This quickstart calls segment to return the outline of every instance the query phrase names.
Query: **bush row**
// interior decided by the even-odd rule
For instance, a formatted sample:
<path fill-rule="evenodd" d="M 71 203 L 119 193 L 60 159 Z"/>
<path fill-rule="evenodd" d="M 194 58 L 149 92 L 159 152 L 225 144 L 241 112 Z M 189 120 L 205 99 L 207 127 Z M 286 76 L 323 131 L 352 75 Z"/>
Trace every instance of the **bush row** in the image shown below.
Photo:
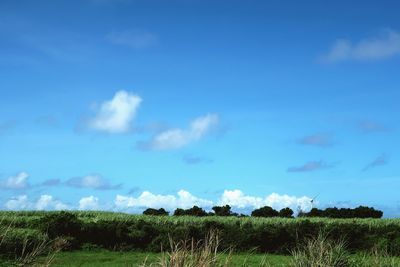
<path fill-rule="evenodd" d="M 327 208 L 324 210 L 314 208 L 309 212 L 301 212 L 297 215 L 300 217 L 316 217 L 339 218 L 380 218 L 383 216 L 383 212 L 370 207 L 360 206 L 354 209 L 348 208 Z M 212 208 L 213 212 L 207 212 L 203 209 L 197 206 L 187 209 L 177 208 L 172 215 L 176 216 L 195 216 L 199 217 L 210 216 L 234 216 L 245 217 L 245 215 L 232 212 L 231 208 L 228 204 L 224 206 L 215 206 Z M 294 211 L 287 207 L 278 211 L 269 206 L 265 206 L 260 208 L 256 209 L 251 212 L 251 216 L 256 217 L 276 217 L 293 218 Z M 166 216 L 170 213 L 162 208 L 159 209 L 149 208 L 142 213 L 145 215 Z"/>

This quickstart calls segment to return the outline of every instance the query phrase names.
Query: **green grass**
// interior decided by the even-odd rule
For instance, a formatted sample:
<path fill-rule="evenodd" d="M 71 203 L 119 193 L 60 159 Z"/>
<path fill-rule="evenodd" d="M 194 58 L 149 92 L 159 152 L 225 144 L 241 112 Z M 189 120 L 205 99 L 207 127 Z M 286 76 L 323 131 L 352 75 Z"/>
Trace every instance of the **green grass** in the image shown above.
<path fill-rule="evenodd" d="M 73 252 L 62 252 L 57 255 L 51 266 L 68 267 L 75 267 L 79 266 L 86 267 L 97 267 L 140 266 L 145 261 L 148 263 L 154 263 L 160 258 L 161 254 L 157 253 L 135 252 L 122 252 L 100 251 L 75 251 Z M 291 258 L 290 256 L 253 254 L 243 254 L 233 254 L 231 262 L 235 265 L 230 266 L 258 266 L 265 256 L 267 262 L 273 266 L 287 266 Z M 221 255 L 221 261 L 224 261 L 225 255 Z"/>
<path fill-rule="evenodd" d="M 58 253 L 51 266 L 58 267 L 76 267 L 80 266 L 85 267 L 116 267 L 125 266 L 129 267 L 140 266 L 145 260 L 147 264 L 156 262 L 160 258 L 161 254 L 159 253 L 133 252 L 123 252 L 101 251 L 74 251 L 72 252 L 64 252 Z M 242 253 L 238 254 L 232 254 L 231 266 L 241 266 L 258 267 L 260 263 L 265 258 L 270 267 L 281 267 L 288 266 L 292 258 L 291 256 L 276 255 L 268 254 L 265 255 L 261 254 L 251 254 Z M 356 259 L 362 258 L 359 254 L 351 255 L 351 258 Z M 400 258 L 394 258 L 399 267 L 400 265 Z M 221 255 L 221 261 L 224 261 L 226 255 Z M 372 258 L 368 261 L 374 266 Z"/>

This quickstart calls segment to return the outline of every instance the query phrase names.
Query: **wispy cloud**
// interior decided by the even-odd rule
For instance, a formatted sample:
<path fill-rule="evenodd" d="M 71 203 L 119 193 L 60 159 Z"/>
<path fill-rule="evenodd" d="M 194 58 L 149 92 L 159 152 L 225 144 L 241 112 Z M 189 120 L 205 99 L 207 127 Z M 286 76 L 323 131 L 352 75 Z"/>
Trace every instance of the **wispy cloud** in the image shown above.
<path fill-rule="evenodd" d="M 126 132 L 130 130 L 132 120 L 134 119 L 138 109 L 142 101 L 140 97 L 136 95 L 122 90 L 117 92 L 111 100 L 108 100 L 102 103 L 95 117 L 89 120 L 88 124 L 89 128 L 99 131 L 110 133 L 122 133 Z"/>
<path fill-rule="evenodd" d="M 218 125 L 219 121 L 218 115 L 214 114 L 207 114 L 207 115 L 197 118 L 191 122 L 188 129 L 178 129 L 180 128 L 166 130 L 154 136 L 150 141 L 146 142 L 140 142 L 137 144 L 138 148 L 146 150 L 161 150 L 178 149 L 183 147 L 191 143 L 198 141 L 210 132 L 214 128 Z"/>
<path fill-rule="evenodd" d="M 366 165 L 362 170 L 364 172 L 376 167 L 381 166 L 388 164 L 388 156 L 386 154 L 382 154 L 376 158 L 371 162 Z"/>
<path fill-rule="evenodd" d="M 20 172 L 16 174 L 16 175 L 8 177 L 7 179 L 0 181 L 0 188 L 7 189 L 25 189 L 29 187 L 28 181 L 29 175 L 28 173 L 24 172 Z"/>
<path fill-rule="evenodd" d="M 61 180 L 59 179 L 50 179 L 46 180 L 39 185 L 41 186 L 56 186 L 61 185 Z"/>
<path fill-rule="evenodd" d="M 11 120 L 9 121 L 0 122 L 0 134 L 6 133 L 7 132 L 14 128 L 16 126 L 16 122 Z"/>
<path fill-rule="evenodd" d="M 329 51 L 321 57 L 321 61 L 328 63 L 332 63 L 351 60 L 365 61 L 366 60 L 379 60 L 386 59 L 391 57 L 400 55 L 400 33 L 391 29 L 387 29 L 380 32 L 378 36 L 360 40 L 357 42 L 353 43 L 349 40 L 343 39 L 337 40 Z"/>
<path fill-rule="evenodd" d="M 114 185 L 111 184 L 106 180 L 99 175 L 86 175 L 88 176 L 69 178 L 64 184 L 68 186 L 79 188 L 87 188 L 99 190 L 114 190 L 122 188 L 122 184 Z"/>
<path fill-rule="evenodd" d="M 333 145 L 332 136 L 331 134 L 321 133 L 317 133 L 312 135 L 306 136 L 298 140 L 297 141 L 298 144 L 304 145 L 317 146 L 321 147 L 325 147 Z"/>
<path fill-rule="evenodd" d="M 58 121 L 55 116 L 49 115 L 45 115 L 47 116 L 42 116 L 38 117 L 35 121 L 35 123 L 41 126 L 49 127 L 53 128 L 58 126 Z"/>
<path fill-rule="evenodd" d="M 192 155 L 185 155 L 182 159 L 184 163 L 189 164 L 187 165 L 192 165 L 204 163 L 210 163 L 214 162 L 210 159 L 203 157 L 196 156 Z"/>
<path fill-rule="evenodd" d="M 156 45 L 158 42 L 158 36 L 155 34 L 150 32 L 137 30 L 127 30 L 123 31 L 116 31 L 109 33 L 106 37 L 109 42 L 116 45 L 120 45 L 130 47 L 136 49 L 144 48 Z"/>
<path fill-rule="evenodd" d="M 323 169 L 330 168 L 334 167 L 334 165 L 325 163 L 326 162 L 320 161 L 310 161 L 301 166 L 291 167 L 290 166 L 287 170 L 287 172 L 310 172 Z"/>
<path fill-rule="evenodd" d="M 372 133 L 381 132 L 385 132 L 389 131 L 389 128 L 388 128 L 382 124 L 379 123 L 374 121 L 368 120 L 363 120 L 358 123 L 357 126 L 360 131 L 364 133 Z"/>

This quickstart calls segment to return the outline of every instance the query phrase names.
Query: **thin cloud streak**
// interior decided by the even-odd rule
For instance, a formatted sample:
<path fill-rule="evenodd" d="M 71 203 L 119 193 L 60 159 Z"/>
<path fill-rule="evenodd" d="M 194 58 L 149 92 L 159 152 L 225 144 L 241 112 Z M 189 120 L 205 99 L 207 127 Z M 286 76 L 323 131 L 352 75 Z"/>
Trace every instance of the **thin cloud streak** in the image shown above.
<path fill-rule="evenodd" d="M 317 133 L 312 135 L 306 136 L 298 140 L 297 141 L 298 144 L 305 145 L 316 146 L 323 147 L 327 147 L 333 145 L 332 136 L 333 135 L 321 133 Z"/>
<path fill-rule="evenodd" d="M 330 168 L 334 167 L 334 165 L 328 164 L 322 161 L 310 161 L 301 166 L 291 167 L 290 166 L 287 170 L 287 172 L 310 172 L 318 170 Z"/>
<path fill-rule="evenodd" d="M 145 31 L 133 30 L 127 30 L 123 31 L 115 31 L 108 34 L 105 38 L 111 43 L 117 45 L 126 46 L 135 49 L 140 49 L 150 47 L 156 45 L 158 42 L 158 36 L 153 33 Z"/>
<path fill-rule="evenodd" d="M 365 172 L 376 167 L 383 166 L 387 164 L 388 164 L 388 156 L 386 154 L 382 154 L 376 158 L 371 162 L 365 166 L 362 170 L 364 172 Z"/>

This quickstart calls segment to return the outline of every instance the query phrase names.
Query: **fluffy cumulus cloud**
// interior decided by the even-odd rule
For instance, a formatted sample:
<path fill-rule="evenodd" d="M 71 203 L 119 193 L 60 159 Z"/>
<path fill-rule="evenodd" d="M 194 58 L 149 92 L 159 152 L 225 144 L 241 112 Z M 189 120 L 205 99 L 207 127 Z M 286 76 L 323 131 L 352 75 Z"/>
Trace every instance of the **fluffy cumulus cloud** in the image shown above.
<path fill-rule="evenodd" d="M 133 208 L 133 209 L 154 208 L 165 208 L 171 211 L 177 208 L 189 208 L 195 205 L 208 209 L 215 205 L 229 205 L 234 209 L 249 210 L 265 206 L 269 206 L 279 210 L 286 207 L 290 207 L 295 211 L 299 209 L 306 211 L 310 210 L 312 205 L 311 198 L 306 196 L 300 197 L 285 195 L 280 195 L 276 193 L 273 193 L 264 197 L 260 197 L 245 195 L 241 190 L 225 190 L 217 202 L 210 200 L 199 198 L 184 190 L 180 190 L 176 195 L 157 195 L 147 191 L 143 192 L 140 196 L 136 198 L 129 196 L 117 195 L 115 199 L 115 205 L 119 210 Z"/>
<path fill-rule="evenodd" d="M 306 162 L 305 164 L 300 166 L 290 167 L 287 170 L 287 172 L 309 172 L 333 167 L 333 165 L 325 163 L 326 162 L 320 161 L 309 161 L 311 162 Z"/>
<path fill-rule="evenodd" d="M 92 129 L 109 133 L 122 133 L 126 132 L 130 130 L 132 120 L 134 119 L 138 109 L 142 101 L 142 99 L 138 96 L 122 90 L 117 92 L 111 100 L 106 101 L 102 103 L 95 117 L 89 120 L 88 126 Z"/>
<path fill-rule="evenodd" d="M 29 175 L 29 174 L 25 172 L 21 172 L 13 176 L 11 176 L 4 180 L 0 181 L 0 187 L 6 189 L 25 189 L 29 187 L 28 181 Z"/>
<path fill-rule="evenodd" d="M 29 200 L 27 195 L 21 195 L 16 197 L 15 197 L 8 200 L 4 205 L 6 209 L 11 210 L 66 210 L 70 209 L 70 207 L 62 202 L 56 199 L 54 199 L 54 197 L 50 195 L 42 195 L 35 201 L 31 201 Z"/>
<path fill-rule="evenodd" d="M 264 206 L 269 206 L 275 209 L 279 210 L 283 208 L 288 207 L 295 211 L 299 209 L 306 211 L 310 210 L 312 206 L 311 198 L 305 196 L 301 197 L 298 197 L 286 195 L 281 195 L 274 193 L 264 197 L 258 197 L 245 195 L 241 190 L 225 190 L 220 199 L 219 202 L 220 205 L 229 205 L 234 208 L 245 209 L 253 209 L 258 208 Z"/>
<path fill-rule="evenodd" d="M 84 197 L 79 200 L 79 209 L 82 210 L 96 210 L 100 209 L 99 203 L 99 199 L 97 197 L 91 196 L 87 196 L 89 197 Z"/>
<path fill-rule="evenodd" d="M 162 150 L 177 149 L 199 140 L 211 131 L 215 127 L 219 124 L 219 116 L 215 114 L 207 114 L 207 115 L 197 118 L 192 121 L 187 129 L 170 129 L 162 132 L 153 137 L 149 142 L 141 143 L 139 145 L 140 148 L 155 150 Z"/>
<path fill-rule="evenodd" d="M 177 196 L 173 195 L 159 195 L 146 191 L 143 192 L 140 196 L 136 198 L 129 196 L 117 195 L 114 202 L 117 209 L 140 208 L 165 208 L 168 210 L 172 210 L 176 208 L 189 208 L 195 205 L 206 208 L 212 206 L 213 202 L 209 200 L 199 198 L 184 190 L 180 190 L 177 194 Z"/>
<path fill-rule="evenodd" d="M 207 210 L 216 205 L 230 205 L 234 210 L 246 213 L 254 209 L 264 206 L 269 206 L 277 210 L 288 207 L 295 211 L 299 210 L 306 211 L 312 209 L 312 198 L 305 196 L 299 197 L 286 195 L 282 195 L 275 193 L 261 197 L 257 196 L 246 195 L 240 190 L 225 190 L 216 201 L 201 198 L 196 196 L 185 190 L 181 190 L 175 194 L 155 194 L 148 191 L 142 192 L 138 197 L 134 197 L 125 195 L 116 195 L 113 205 L 108 205 L 101 204 L 99 199 L 93 195 L 81 198 L 77 203 L 68 205 L 50 195 L 42 195 L 33 201 L 29 199 L 27 195 L 22 195 L 11 198 L 4 204 L 4 208 L 8 210 L 68 210 L 72 209 L 87 210 L 103 210 L 126 211 L 132 211 L 137 212 L 146 208 L 164 208 L 171 212 L 177 208 L 190 208 L 196 205 Z"/>
<path fill-rule="evenodd" d="M 385 30 L 380 33 L 380 36 L 360 40 L 360 41 L 353 43 L 350 41 L 345 39 L 339 40 L 333 45 L 329 52 L 322 56 L 321 59 L 324 62 L 330 63 L 351 60 L 377 60 L 384 59 L 400 55 L 400 33 L 393 30 Z"/>
<path fill-rule="evenodd" d="M 121 188 L 121 184 L 116 185 L 112 185 L 102 177 L 99 175 L 86 175 L 88 176 L 81 177 L 77 177 L 71 178 L 64 183 L 68 186 L 79 188 L 88 188 L 102 190 L 112 190 Z"/>

